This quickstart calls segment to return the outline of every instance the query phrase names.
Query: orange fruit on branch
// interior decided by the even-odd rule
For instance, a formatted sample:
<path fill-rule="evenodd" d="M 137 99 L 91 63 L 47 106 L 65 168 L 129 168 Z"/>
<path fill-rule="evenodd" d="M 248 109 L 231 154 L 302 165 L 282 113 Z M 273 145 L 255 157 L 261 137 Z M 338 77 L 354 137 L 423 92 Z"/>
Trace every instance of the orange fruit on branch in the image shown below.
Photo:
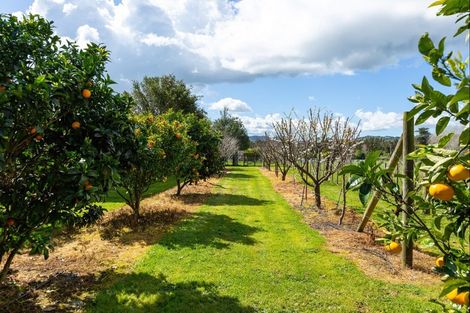
<path fill-rule="evenodd" d="M 15 225 L 15 221 L 14 218 L 10 217 L 8 219 L 7 217 L 6 224 L 8 226 L 13 226 Z"/>
<path fill-rule="evenodd" d="M 82 91 L 82 95 L 85 99 L 89 99 L 91 96 L 91 91 L 88 89 L 83 89 Z"/>
<path fill-rule="evenodd" d="M 43 136 L 38 134 L 38 135 L 35 136 L 35 140 L 38 141 L 42 141 L 43 140 Z"/>
<path fill-rule="evenodd" d="M 79 129 L 81 126 L 80 122 L 76 121 L 74 121 L 71 126 L 73 129 Z"/>
<path fill-rule="evenodd" d="M 436 184 L 432 184 L 429 188 L 429 193 L 433 198 L 438 199 L 444 201 L 448 201 L 452 199 L 454 195 L 454 189 L 450 186 L 446 184 L 440 183 L 434 183 Z"/>
<path fill-rule="evenodd" d="M 391 243 L 385 246 L 385 250 L 391 253 L 396 254 L 400 253 L 402 249 L 400 243 L 393 241 Z"/>
<path fill-rule="evenodd" d="M 182 135 L 180 133 L 176 133 L 175 136 L 177 140 L 178 138 L 178 140 L 182 138 Z"/>
<path fill-rule="evenodd" d="M 440 268 L 444 266 L 445 262 L 444 261 L 444 257 L 438 257 L 435 262 L 436 266 L 436 267 Z"/>
<path fill-rule="evenodd" d="M 466 168 L 461 164 L 456 164 L 458 165 L 453 165 L 448 171 L 447 175 L 450 180 L 454 181 L 458 181 L 467 180 L 470 176 L 470 170 Z"/>
<path fill-rule="evenodd" d="M 37 133 L 37 129 L 35 127 L 31 127 L 29 132 L 31 135 L 35 135 Z"/>
<path fill-rule="evenodd" d="M 464 305 L 468 306 L 469 304 L 469 297 L 470 293 L 469 291 L 461 292 L 459 293 L 457 288 L 456 288 L 450 292 L 447 296 L 448 299 L 453 302 L 460 305 Z"/>

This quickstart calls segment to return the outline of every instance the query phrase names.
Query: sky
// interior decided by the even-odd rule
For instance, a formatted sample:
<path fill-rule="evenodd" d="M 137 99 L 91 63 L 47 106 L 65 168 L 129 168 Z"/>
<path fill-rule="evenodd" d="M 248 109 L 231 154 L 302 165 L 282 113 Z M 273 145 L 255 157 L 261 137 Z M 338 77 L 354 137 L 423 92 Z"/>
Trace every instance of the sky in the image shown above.
<path fill-rule="evenodd" d="M 445 36 L 451 38 L 456 29 L 453 18 L 436 16 L 436 10 L 427 8 L 432 1 L 418 0 L 200 0 L 0 0 L 0 12 L 21 15 L 25 13 L 39 14 L 54 22 L 56 33 L 65 39 L 74 40 L 83 48 L 90 42 L 104 43 L 111 52 L 111 61 L 108 65 L 109 74 L 117 83 L 114 88 L 118 91 L 131 90 L 132 81 L 140 81 L 145 76 L 156 76 L 171 74 L 191 85 L 194 93 L 201 96 L 200 104 L 212 119 L 217 118 L 224 107 L 243 121 L 250 135 L 261 135 L 270 130 L 272 123 L 293 110 L 301 117 L 309 108 L 317 108 L 360 122 L 363 135 L 400 135 L 402 112 L 413 108 L 407 98 L 415 93 L 411 84 L 420 82 L 424 74 L 430 76 L 430 68 L 422 59 L 417 50 L 418 38 L 427 31 L 435 41 Z M 461 37 L 450 39 L 449 46 L 452 50 L 468 51 L 468 43 Z M 432 121 L 426 126 L 433 128 Z"/>

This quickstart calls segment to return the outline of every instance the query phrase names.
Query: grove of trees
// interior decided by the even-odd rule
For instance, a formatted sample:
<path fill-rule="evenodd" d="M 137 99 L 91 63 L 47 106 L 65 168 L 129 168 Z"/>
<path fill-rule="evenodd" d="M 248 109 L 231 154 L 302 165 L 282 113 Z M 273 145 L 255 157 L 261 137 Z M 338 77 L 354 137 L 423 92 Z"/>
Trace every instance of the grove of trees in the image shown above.
<path fill-rule="evenodd" d="M 110 55 L 105 47 L 91 43 L 83 50 L 71 41 L 62 44 L 49 21 L 35 15 L 20 18 L 10 15 L 0 15 L 0 53 L 6 57 L 0 59 L 0 263 L 0 282 L 6 278 L 15 255 L 22 249 L 29 249 L 32 254 L 42 254 L 47 260 L 51 246 L 51 236 L 59 229 L 85 226 L 97 221 L 105 211 L 97 204 L 111 188 L 116 188 L 119 194 L 132 209 L 138 221 L 142 197 L 151 184 L 175 176 L 178 185 L 177 194 L 187 185 L 220 173 L 225 163 L 220 153 L 221 135 L 197 105 L 197 98 L 185 84 L 171 75 L 153 78 L 146 77 L 142 83 L 135 83 L 132 98 L 128 93 L 118 94 L 111 87 L 113 82 L 105 70 Z"/>

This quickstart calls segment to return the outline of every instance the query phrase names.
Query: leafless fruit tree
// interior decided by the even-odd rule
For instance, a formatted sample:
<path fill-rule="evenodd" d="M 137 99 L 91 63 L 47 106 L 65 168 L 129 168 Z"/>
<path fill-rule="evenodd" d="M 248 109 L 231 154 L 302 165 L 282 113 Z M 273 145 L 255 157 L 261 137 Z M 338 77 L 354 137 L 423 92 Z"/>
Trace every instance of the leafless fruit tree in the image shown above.
<path fill-rule="evenodd" d="M 298 171 L 304 183 L 314 188 L 315 202 L 317 208 L 321 208 L 320 186 L 345 164 L 350 161 L 355 149 L 358 144 L 358 138 L 360 133 L 358 124 L 353 124 L 350 119 L 337 116 L 331 113 L 323 113 L 318 109 L 310 109 L 305 118 L 294 118 L 292 114 L 285 117 L 273 124 L 276 139 L 285 151 L 287 151 L 288 158 L 291 163 Z"/>
<path fill-rule="evenodd" d="M 289 159 L 289 152 L 279 140 L 275 137 L 270 136 L 267 134 L 265 134 L 266 140 L 260 141 L 258 146 L 261 154 L 265 161 L 266 159 L 269 163 L 273 162 L 278 170 L 280 171 L 282 181 L 285 181 L 287 175 L 292 165 Z"/>

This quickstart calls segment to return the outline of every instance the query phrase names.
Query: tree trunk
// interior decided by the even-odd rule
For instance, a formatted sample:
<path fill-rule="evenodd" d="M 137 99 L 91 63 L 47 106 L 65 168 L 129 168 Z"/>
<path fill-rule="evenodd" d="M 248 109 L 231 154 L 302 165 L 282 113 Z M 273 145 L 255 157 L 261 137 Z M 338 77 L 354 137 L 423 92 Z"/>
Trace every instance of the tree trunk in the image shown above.
<path fill-rule="evenodd" d="M 285 181 L 286 179 L 287 173 L 289 172 L 283 172 L 282 175 L 282 181 Z"/>
<path fill-rule="evenodd" d="M 318 209 L 321 209 L 321 199 L 320 188 L 320 184 L 315 184 L 314 190 L 315 198 L 315 204 Z"/>
<path fill-rule="evenodd" d="M 178 178 L 177 181 L 177 190 L 176 194 L 178 197 L 181 193 L 181 191 L 183 187 L 180 180 Z"/>
<path fill-rule="evenodd" d="M 141 203 L 140 195 L 138 194 L 136 194 L 134 206 L 135 207 L 133 209 L 135 218 L 137 221 L 140 216 L 140 201 Z"/>
<path fill-rule="evenodd" d="M 6 278 L 12 262 L 14 257 L 17 253 L 25 241 L 24 239 L 18 242 L 17 247 L 14 248 L 10 253 L 5 263 L 1 272 L 0 273 L 0 282 L 4 281 Z"/>

